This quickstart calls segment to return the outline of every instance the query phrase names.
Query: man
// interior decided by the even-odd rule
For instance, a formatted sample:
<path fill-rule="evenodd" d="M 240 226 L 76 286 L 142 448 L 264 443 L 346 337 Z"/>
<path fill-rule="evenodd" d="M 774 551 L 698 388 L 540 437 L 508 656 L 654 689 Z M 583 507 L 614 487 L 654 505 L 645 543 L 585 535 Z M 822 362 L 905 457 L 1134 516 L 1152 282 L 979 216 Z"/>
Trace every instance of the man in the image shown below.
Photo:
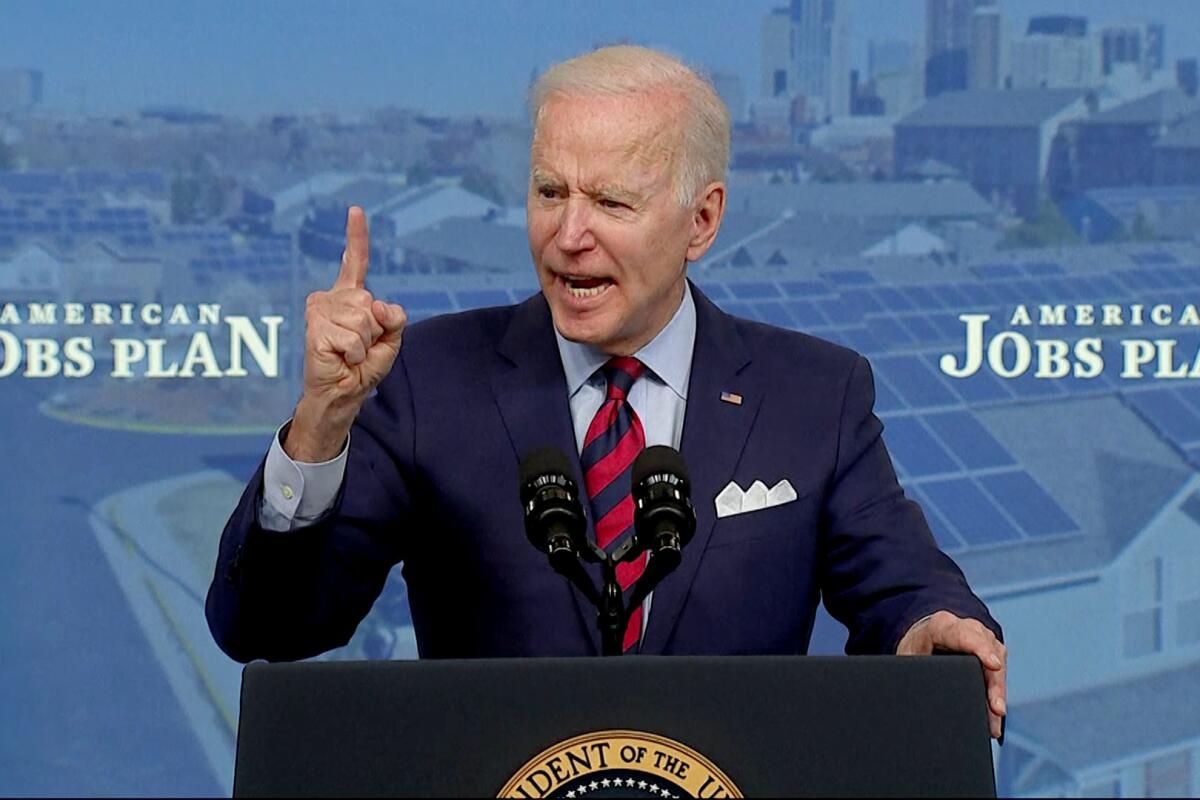
<path fill-rule="evenodd" d="M 660 443 L 678 447 L 690 467 L 698 526 L 680 567 L 662 582 L 625 631 L 625 648 L 647 653 L 804 653 L 819 598 L 850 629 L 850 652 L 918 654 L 944 650 L 975 654 L 984 666 L 994 736 L 1005 711 L 1005 650 L 996 625 L 953 563 L 937 550 L 920 510 L 900 490 L 880 436 L 869 365 L 852 351 L 803 335 L 726 316 L 686 280 L 687 263 L 700 259 L 715 240 L 725 208 L 730 117 L 709 84 L 674 59 L 637 47 L 604 48 L 550 69 L 535 86 L 531 177 L 527 205 L 529 242 L 542 293 L 518 305 L 427 320 L 406 333 L 403 308 L 374 299 L 365 287 L 369 235 L 361 209 L 349 211 L 346 249 L 335 285 L 308 298 L 304 393 L 224 531 L 206 612 L 219 645 L 236 660 L 304 658 L 345 643 L 378 595 L 391 566 L 402 561 L 422 657 L 596 654 L 595 612 L 525 541 L 517 481 L 518 460 L 533 448 L 552 445 L 572 454 L 587 495 L 590 535 L 610 549 L 627 537 L 631 520 L 628 469 L 640 448 Z M 741 509 L 759 479 L 773 490 L 758 510 Z M 629 585 L 643 565 L 632 565 L 620 578 Z"/>

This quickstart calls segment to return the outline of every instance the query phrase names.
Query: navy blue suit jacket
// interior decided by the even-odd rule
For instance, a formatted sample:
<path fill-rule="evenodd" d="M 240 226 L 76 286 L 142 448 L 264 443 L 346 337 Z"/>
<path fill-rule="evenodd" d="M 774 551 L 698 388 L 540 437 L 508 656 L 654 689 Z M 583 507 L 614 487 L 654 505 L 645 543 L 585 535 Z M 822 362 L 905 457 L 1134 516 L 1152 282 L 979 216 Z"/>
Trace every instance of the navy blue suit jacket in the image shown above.
<path fill-rule="evenodd" d="M 600 652 L 593 608 L 526 540 L 518 489 L 518 458 L 536 447 L 555 446 L 578 461 L 563 372 L 547 303 L 540 294 L 516 306 L 486 309 L 426 320 L 407 329 L 400 357 L 354 425 L 343 487 L 331 513 L 320 524 L 282 534 L 259 527 L 262 469 L 252 478 L 223 534 L 215 575 L 207 600 L 207 617 L 217 642 L 232 658 L 281 660 L 307 657 L 346 643 L 379 594 L 391 567 L 402 561 L 419 650 L 423 657 L 586 655 Z M 891 653 L 911 623 L 940 608 L 980 620 L 1000 632 L 953 562 L 937 549 L 919 506 L 903 497 L 881 437 L 882 425 L 872 412 L 874 389 L 868 362 L 852 351 L 805 335 L 728 316 L 694 288 L 698 326 L 680 451 L 690 471 L 698 527 L 680 566 L 655 591 L 641 652 L 653 654 L 793 654 L 806 652 L 819 598 L 849 630 L 848 652 Z M 717 519 L 714 498 L 732 480 L 745 489 L 758 479 L 770 487 L 786 477 L 799 495 L 795 502 Z M 719 399 L 723 391 L 742 395 L 740 406 Z"/>

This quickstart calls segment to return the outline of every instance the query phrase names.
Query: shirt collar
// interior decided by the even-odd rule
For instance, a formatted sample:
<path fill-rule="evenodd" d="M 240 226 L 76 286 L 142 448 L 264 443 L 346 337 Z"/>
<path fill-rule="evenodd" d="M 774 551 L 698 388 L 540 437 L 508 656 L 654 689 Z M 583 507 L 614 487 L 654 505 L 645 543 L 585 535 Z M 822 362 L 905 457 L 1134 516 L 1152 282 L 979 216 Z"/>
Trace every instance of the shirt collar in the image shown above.
<path fill-rule="evenodd" d="M 681 304 L 670 321 L 654 339 L 634 354 L 640 361 L 682 399 L 686 398 L 696 331 L 696 310 L 689 283 L 685 282 L 685 290 Z M 593 346 L 565 339 L 555 328 L 555 334 L 570 396 L 574 396 L 585 383 L 609 360 L 609 356 Z"/>

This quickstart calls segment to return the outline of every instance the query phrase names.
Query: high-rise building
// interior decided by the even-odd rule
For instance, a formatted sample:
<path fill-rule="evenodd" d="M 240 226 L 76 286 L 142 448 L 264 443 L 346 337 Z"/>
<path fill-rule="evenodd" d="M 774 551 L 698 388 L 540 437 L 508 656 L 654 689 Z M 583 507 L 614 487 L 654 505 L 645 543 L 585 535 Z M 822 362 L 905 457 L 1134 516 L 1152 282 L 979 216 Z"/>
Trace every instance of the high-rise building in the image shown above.
<path fill-rule="evenodd" d="M 975 10 L 996 5 L 996 0 L 926 0 L 925 50 L 924 73 L 925 97 L 933 97 L 946 91 L 961 90 L 968 88 L 970 75 L 970 58 L 972 22 Z"/>
<path fill-rule="evenodd" d="M 817 117 L 848 115 L 850 110 L 850 93 L 849 0 L 791 0 L 790 13 L 793 35 L 793 63 L 795 67 L 796 89 L 804 94 Z"/>
<path fill-rule="evenodd" d="M 746 98 L 743 80 L 739 75 L 728 73 L 715 72 L 710 75 L 711 81 L 718 94 L 729 110 L 732 122 L 736 123 L 744 121 L 746 117 Z"/>
<path fill-rule="evenodd" d="M 1189 97 L 1196 97 L 1200 88 L 1200 67 L 1196 58 L 1176 60 L 1176 82 L 1180 89 Z"/>
<path fill-rule="evenodd" d="M 43 75 L 41 71 L 26 69 L 0 69 L 0 113 L 23 111 L 29 110 L 41 102 L 43 90 Z"/>
<path fill-rule="evenodd" d="M 1105 26 L 1100 32 L 1103 75 L 1110 75 L 1118 64 L 1134 64 L 1143 79 L 1148 79 L 1154 71 L 1163 69 L 1165 64 L 1165 52 L 1164 45 L 1165 29 L 1163 23 L 1146 21 L 1134 21 Z"/>
<path fill-rule="evenodd" d="M 763 18 L 761 55 L 762 65 L 761 95 L 768 98 L 785 98 L 794 93 L 792 56 L 793 44 L 793 34 L 789 10 L 785 7 L 773 9 Z"/>
<path fill-rule="evenodd" d="M 903 40 L 870 40 L 868 44 L 868 67 L 867 76 L 868 80 L 873 80 L 880 75 L 893 74 L 899 72 L 911 72 L 914 61 L 914 48 L 910 42 Z"/>
<path fill-rule="evenodd" d="M 922 86 L 918 77 L 917 54 L 912 43 L 901 40 L 871 41 L 868 45 L 868 65 L 867 78 L 874 88 L 875 95 L 883 102 L 885 115 L 903 115 L 917 106 L 922 100 Z"/>
<path fill-rule="evenodd" d="M 1003 65 L 1002 61 L 1004 32 L 1003 27 L 1003 18 L 998 6 L 983 6 L 975 9 L 971 17 L 968 56 L 968 87 L 972 89 L 989 89 L 1000 88 L 1003 81 Z"/>
<path fill-rule="evenodd" d="M 1086 88 L 1095 86 L 1101 81 L 1100 66 L 1101 57 L 1098 37 L 1088 31 L 1087 18 L 1061 15 L 1031 17 L 1025 36 L 1015 41 L 1011 49 L 1013 88 Z"/>
<path fill-rule="evenodd" d="M 1087 18 L 1083 17 L 1064 15 L 1041 15 L 1031 17 L 1027 27 L 1026 35 L 1034 35 L 1039 34 L 1053 36 L 1080 38 L 1087 36 L 1088 30 Z"/>
<path fill-rule="evenodd" d="M 849 0 L 791 0 L 789 7 L 773 9 L 763 20 L 762 37 L 762 94 L 766 97 L 804 97 L 806 112 L 812 119 L 848 115 L 850 110 L 850 94 Z"/>

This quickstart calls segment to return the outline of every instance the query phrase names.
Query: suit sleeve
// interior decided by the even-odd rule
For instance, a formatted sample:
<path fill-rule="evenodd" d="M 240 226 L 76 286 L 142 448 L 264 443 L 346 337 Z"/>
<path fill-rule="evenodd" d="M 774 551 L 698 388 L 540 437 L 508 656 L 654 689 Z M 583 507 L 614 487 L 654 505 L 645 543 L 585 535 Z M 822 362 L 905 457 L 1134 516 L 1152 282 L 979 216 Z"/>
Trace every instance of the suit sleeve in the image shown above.
<path fill-rule="evenodd" d="M 243 493 L 222 534 L 215 571 L 206 600 L 206 617 L 217 644 L 233 659 L 243 662 L 258 659 L 282 661 L 306 658 L 346 644 L 382 590 L 390 569 L 405 557 L 405 534 L 411 517 L 414 414 L 402 357 L 354 422 L 342 485 L 328 514 L 312 525 L 284 532 L 265 529 L 262 520 L 264 466 L 260 464 Z"/>
<path fill-rule="evenodd" d="M 903 495 L 882 438 L 883 424 L 873 413 L 874 387 L 870 366 L 864 358 L 858 356 L 846 382 L 839 428 L 836 464 L 825 507 L 821 553 L 823 598 L 828 611 L 850 630 L 846 653 L 894 653 L 901 637 L 917 620 L 942 609 L 961 617 L 978 619 L 1000 637 L 1002 631 L 980 599 L 971 591 L 959 567 L 938 548 L 920 506 Z"/>

